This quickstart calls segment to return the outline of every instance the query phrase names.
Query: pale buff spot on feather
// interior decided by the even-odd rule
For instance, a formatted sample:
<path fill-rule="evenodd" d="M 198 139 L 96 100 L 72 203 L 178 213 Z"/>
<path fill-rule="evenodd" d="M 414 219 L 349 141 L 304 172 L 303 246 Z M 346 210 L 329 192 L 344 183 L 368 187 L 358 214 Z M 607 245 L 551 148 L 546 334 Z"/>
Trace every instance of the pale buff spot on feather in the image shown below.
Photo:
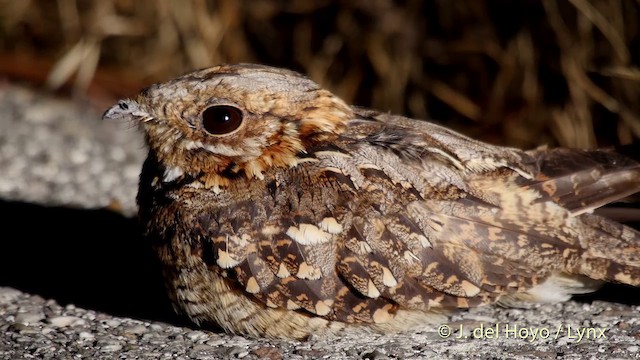
<path fill-rule="evenodd" d="M 529 242 L 529 240 L 527 236 L 523 234 L 518 236 L 517 245 L 520 247 L 524 247 L 528 246 Z"/>
<path fill-rule="evenodd" d="M 431 272 L 436 269 L 438 268 L 439 264 L 438 262 L 432 262 L 426 267 L 424 272 L 427 273 Z"/>
<path fill-rule="evenodd" d="M 226 269 L 234 267 L 238 265 L 239 261 L 236 260 L 231 257 L 229 253 L 220 249 L 218 249 L 218 257 L 216 261 L 216 262 L 221 268 Z"/>
<path fill-rule="evenodd" d="M 423 303 L 423 299 L 421 296 L 417 295 L 408 300 L 408 304 L 413 305 L 422 305 Z"/>
<path fill-rule="evenodd" d="M 620 272 L 619 271 L 614 277 L 615 280 L 627 284 L 634 283 L 634 278 L 627 274 Z"/>
<path fill-rule="evenodd" d="M 375 285 L 370 279 L 368 282 L 367 293 L 366 295 L 371 298 L 377 298 L 381 295 L 379 291 Z"/>
<path fill-rule="evenodd" d="M 317 226 L 310 224 L 300 224 L 299 227 L 292 226 L 287 230 L 286 234 L 294 240 L 300 244 L 305 245 L 313 245 L 326 243 L 330 241 L 331 235 L 321 230 Z"/>
<path fill-rule="evenodd" d="M 465 280 L 463 280 L 460 284 L 466 295 L 467 296 L 472 297 L 476 295 L 480 292 L 480 288 L 473 284 Z"/>
<path fill-rule="evenodd" d="M 563 254 L 562 254 L 564 258 L 568 258 L 576 255 L 578 251 L 576 250 L 578 249 L 566 248 L 563 252 Z"/>
<path fill-rule="evenodd" d="M 296 276 L 301 279 L 316 280 L 320 278 L 322 274 L 321 273 L 320 269 L 317 268 L 309 265 L 305 262 L 302 262 L 300 265 L 297 273 Z"/>
<path fill-rule="evenodd" d="M 382 267 L 383 273 L 383 284 L 388 287 L 394 287 L 398 284 L 396 279 L 391 272 L 389 268 L 385 267 Z"/>
<path fill-rule="evenodd" d="M 374 227 L 375 231 L 379 234 L 381 234 L 385 231 L 386 227 L 384 223 L 381 219 L 375 218 L 376 219 L 372 219 L 371 222 Z"/>
<path fill-rule="evenodd" d="M 286 278 L 292 275 L 290 273 L 289 271 L 284 263 L 280 263 L 276 276 L 280 278 Z"/>
<path fill-rule="evenodd" d="M 297 310 L 301 308 L 302 307 L 290 299 L 288 300 L 287 301 L 286 308 L 289 310 Z"/>
<path fill-rule="evenodd" d="M 261 234 L 267 236 L 271 236 L 279 234 L 282 230 L 280 227 L 272 225 L 265 225 L 261 230 Z"/>
<path fill-rule="evenodd" d="M 469 306 L 468 300 L 465 298 L 460 297 L 456 299 L 458 300 L 457 301 L 458 307 L 463 308 L 468 308 Z"/>
<path fill-rule="evenodd" d="M 250 277 L 248 281 L 247 282 L 246 289 L 245 289 L 248 293 L 255 294 L 259 293 L 260 292 L 260 288 L 255 277 Z"/>
<path fill-rule="evenodd" d="M 319 228 L 331 234 L 337 234 L 341 233 L 343 230 L 342 224 L 341 226 L 334 217 L 326 217 L 318 224 Z"/>
<path fill-rule="evenodd" d="M 432 246 L 432 245 L 428 239 L 423 235 L 417 235 L 417 238 L 421 245 L 425 248 L 431 248 Z"/>
<path fill-rule="evenodd" d="M 325 301 L 320 301 L 315 304 L 315 311 L 317 315 L 324 316 L 328 315 L 331 311 L 331 308 L 332 302 L 329 300 Z"/>
<path fill-rule="evenodd" d="M 403 180 L 398 183 L 403 187 L 403 189 L 407 190 L 415 187 L 411 183 Z"/>
<path fill-rule="evenodd" d="M 333 172 L 338 174 L 345 175 L 341 168 L 333 167 L 324 167 L 319 171 L 326 171 Z"/>
<path fill-rule="evenodd" d="M 358 243 L 363 255 L 364 254 L 370 253 L 373 251 L 371 247 L 367 242 L 361 241 Z"/>
<path fill-rule="evenodd" d="M 489 227 L 488 230 L 488 239 L 493 241 L 504 240 L 505 237 L 503 233 L 502 234 L 502 229 L 497 227 Z"/>
<path fill-rule="evenodd" d="M 370 169 L 382 171 L 382 168 L 374 164 L 368 163 L 363 163 L 365 164 L 360 164 L 356 167 L 360 170 Z"/>
<path fill-rule="evenodd" d="M 273 303 L 270 299 L 267 299 L 266 304 L 268 307 L 273 308 L 278 308 L 277 304 Z"/>
<path fill-rule="evenodd" d="M 385 305 L 384 307 L 375 311 L 372 317 L 374 323 L 385 323 L 393 319 L 393 315 L 389 312 L 391 310 L 392 306 L 393 305 Z"/>

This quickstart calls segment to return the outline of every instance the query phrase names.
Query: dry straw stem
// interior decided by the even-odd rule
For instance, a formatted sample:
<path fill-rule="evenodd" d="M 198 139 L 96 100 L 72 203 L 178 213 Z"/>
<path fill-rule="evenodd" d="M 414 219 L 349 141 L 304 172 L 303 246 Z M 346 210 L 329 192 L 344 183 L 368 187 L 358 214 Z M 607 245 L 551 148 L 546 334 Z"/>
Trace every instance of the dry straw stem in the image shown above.
<path fill-rule="evenodd" d="M 566 103 L 564 111 L 556 111 L 552 112 L 556 136 L 562 145 L 576 147 L 593 147 L 597 146 L 592 122 L 591 113 L 592 102 L 596 102 L 610 111 L 618 114 L 636 137 L 640 136 L 640 119 L 602 89 L 591 81 L 587 73 L 587 67 L 594 51 L 592 41 L 594 26 L 607 38 L 616 56 L 612 57 L 612 62 L 620 67 L 628 64 L 630 60 L 630 55 L 621 37 L 621 33 L 616 30 L 613 23 L 609 22 L 595 7 L 585 0 L 569 0 L 578 10 L 578 33 L 572 37 L 559 13 L 556 1 L 545 0 L 544 4 L 551 26 L 556 34 L 561 51 L 561 67 L 569 85 L 569 93 L 572 101 Z M 621 7 L 615 7 L 613 11 L 621 11 Z M 617 16 L 616 20 L 621 21 L 622 16 Z"/>
<path fill-rule="evenodd" d="M 486 141 L 528 148 L 542 144 L 587 147 L 613 145 L 638 141 L 640 129 L 640 1 L 598 0 L 547 0 L 425 1 L 357 0 L 353 1 L 199 0 L 38 0 L 22 1 L 0 0 L 0 71 L 10 76 L 42 68 L 30 64 L 50 63 L 42 81 L 53 87 L 74 87 L 78 93 L 111 93 L 112 97 L 129 96 L 138 89 L 127 83 L 143 85 L 222 62 L 256 62 L 291 68 L 303 72 L 352 103 L 421 118 L 433 118 Z"/>

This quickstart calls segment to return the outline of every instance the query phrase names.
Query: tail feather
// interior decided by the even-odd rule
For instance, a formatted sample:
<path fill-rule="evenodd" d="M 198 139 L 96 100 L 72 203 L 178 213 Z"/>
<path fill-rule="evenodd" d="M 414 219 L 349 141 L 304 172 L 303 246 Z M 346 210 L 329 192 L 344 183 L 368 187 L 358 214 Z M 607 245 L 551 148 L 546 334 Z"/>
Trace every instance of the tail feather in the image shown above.
<path fill-rule="evenodd" d="M 585 224 L 581 246 L 583 250 L 581 263 L 575 265 L 571 272 L 587 276 L 593 279 L 627 284 L 640 287 L 640 231 L 601 216 L 591 214 L 594 210 L 604 205 L 621 200 L 640 191 L 640 152 L 630 152 L 633 156 L 629 157 L 630 146 L 625 154 L 611 150 L 579 150 L 567 149 L 535 150 L 530 153 L 535 159 L 540 172 L 529 188 L 535 188 L 569 210 Z M 631 158 L 638 156 L 638 161 Z"/>
<path fill-rule="evenodd" d="M 640 191 L 640 163 L 626 156 L 610 150 L 589 150 L 553 149 L 551 150 L 537 150 L 531 153 L 535 159 L 540 170 L 535 182 L 528 186 L 549 195 L 556 202 L 571 211 L 573 215 L 578 215 L 591 212 L 595 209 L 612 202 L 618 201 Z"/>
<path fill-rule="evenodd" d="M 612 282 L 617 282 L 640 287 L 640 232 L 627 226 L 596 215 L 584 214 L 580 218 L 588 227 L 589 232 L 585 238 L 587 243 L 582 245 L 585 249 L 583 256 L 583 262 L 580 268 L 580 273 L 596 279 Z"/>

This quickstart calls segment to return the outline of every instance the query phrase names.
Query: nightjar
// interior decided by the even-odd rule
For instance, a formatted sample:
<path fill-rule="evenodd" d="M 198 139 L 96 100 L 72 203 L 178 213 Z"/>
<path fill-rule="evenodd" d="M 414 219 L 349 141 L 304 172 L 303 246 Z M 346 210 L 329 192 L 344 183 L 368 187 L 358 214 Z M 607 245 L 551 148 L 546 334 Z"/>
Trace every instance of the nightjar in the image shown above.
<path fill-rule="evenodd" d="M 435 313 L 499 302 L 564 301 L 573 294 L 593 291 L 604 281 L 640 286 L 640 232 L 592 213 L 595 208 L 640 191 L 640 163 L 608 150 L 539 149 L 527 151 L 484 144 L 435 124 L 351 106 L 299 73 L 265 66 L 241 64 L 215 66 L 146 88 L 134 99 L 122 100 L 105 112 L 104 119 L 132 119 L 144 132 L 150 150 L 141 174 L 138 198 L 140 222 L 161 263 L 168 292 L 177 309 L 199 325 L 217 324 L 230 333 L 281 338 L 304 338 L 311 334 L 334 333 L 353 325 L 384 332 L 424 328 Z"/>

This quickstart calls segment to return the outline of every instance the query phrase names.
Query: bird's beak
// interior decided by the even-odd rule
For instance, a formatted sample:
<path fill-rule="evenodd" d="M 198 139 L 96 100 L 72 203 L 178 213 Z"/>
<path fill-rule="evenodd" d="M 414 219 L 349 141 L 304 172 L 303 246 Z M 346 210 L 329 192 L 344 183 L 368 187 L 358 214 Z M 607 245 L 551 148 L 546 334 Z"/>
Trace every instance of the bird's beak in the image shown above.
<path fill-rule="evenodd" d="M 102 120 L 108 121 L 122 118 L 122 110 L 118 105 L 117 103 L 109 108 L 104 112 L 102 116 Z"/>
<path fill-rule="evenodd" d="M 140 105 L 135 101 L 130 99 L 120 100 L 120 101 L 105 111 L 102 117 L 103 120 L 111 121 L 112 120 L 129 120 L 144 119 L 150 117 L 147 113 L 141 110 Z"/>

